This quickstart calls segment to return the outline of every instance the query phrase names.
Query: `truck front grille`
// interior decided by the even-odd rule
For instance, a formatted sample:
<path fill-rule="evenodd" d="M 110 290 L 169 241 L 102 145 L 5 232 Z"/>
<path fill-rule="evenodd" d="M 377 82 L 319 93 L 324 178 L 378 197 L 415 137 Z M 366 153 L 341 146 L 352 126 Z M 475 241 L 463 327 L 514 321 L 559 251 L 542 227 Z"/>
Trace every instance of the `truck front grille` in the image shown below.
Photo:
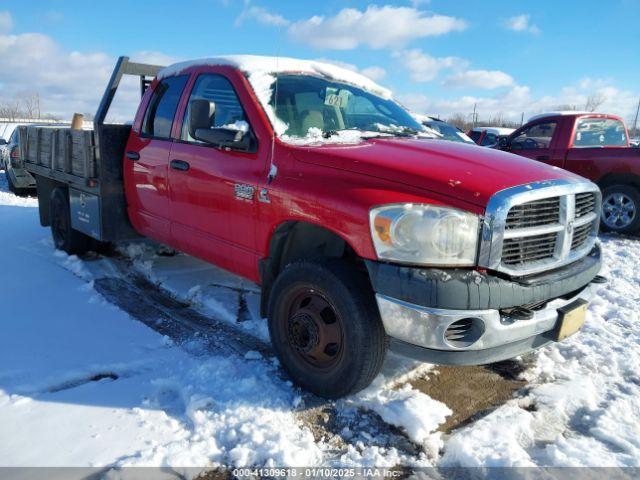
<path fill-rule="evenodd" d="M 560 199 L 557 197 L 553 198 L 543 199 L 512 207 L 507 217 L 506 229 L 517 229 L 557 223 L 559 222 L 560 206 Z"/>
<path fill-rule="evenodd" d="M 479 265 L 515 276 L 527 275 L 557 268 L 586 256 L 594 246 L 598 229 L 601 204 L 601 195 L 596 186 L 590 182 L 578 183 L 558 181 L 558 185 L 548 182 L 520 186 L 500 192 L 490 200 L 483 228 L 483 240 L 479 260 Z"/>
<path fill-rule="evenodd" d="M 576 194 L 575 207 L 575 214 L 576 218 L 580 218 L 594 211 L 596 206 L 596 195 L 592 192 L 587 192 Z"/>
<path fill-rule="evenodd" d="M 509 211 L 505 224 L 505 235 L 502 252 L 502 264 L 512 268 L 525 270 L 530 264 L 551 263 L 585 247 L 591 236 L 595 239 L 598 217 L 596 213 L 596 194 L 591 191 L 573 195 L 559 196 L 541 199 L 513 206 Z"/>
<path fill-rule="evenodd" d="M 572 240 L 571 249 L 574 250 L 581 248 L 585 244 L 589 238 L 590 234 L 594 228 L 592 224 L 590 223 L 575 228 Z"/>
<path fill-rule="evenodd" d="M 502 262 L 507 265 L 519 265 L 551 258 L 553 257 L 556 247 L 557 233 L 549 233 L 529 237 L 505 239 L 503 249 Z"/>

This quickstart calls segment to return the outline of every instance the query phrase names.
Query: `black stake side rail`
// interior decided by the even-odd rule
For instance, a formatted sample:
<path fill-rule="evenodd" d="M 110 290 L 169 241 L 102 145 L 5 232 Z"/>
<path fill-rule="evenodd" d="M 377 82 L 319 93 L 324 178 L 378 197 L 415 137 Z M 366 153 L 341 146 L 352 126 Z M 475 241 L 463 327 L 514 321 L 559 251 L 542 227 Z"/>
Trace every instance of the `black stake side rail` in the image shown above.
<path fill-rule="evenodd" d="M 107 161 L 103 161 L 102 156 L 109 150 L 108 142 L 111 129 L 104 123 L 123 76 L 127 75 L 139 77 L 141 98 L 147 88 L 163 67 L 154 65 L 132 62 L 125 56 L 120 56 L 117 61 L 95 115 L 93 125 L 93 131 L 74 131 L 68 128 L 57 128 L 52 137 L 50 132 L 42 132 L 43 127 L 20 127 L 20 156 L 23 160 L 28 171 L 88 192 L 98 194 L 103 191 L 100 184 L 109 180 Z M 72 168 L 71 155 L 72 143 L 82 150 L 84 164 L 82 169 Z M 47 137 L 48 143 L 44 146 L 41 142 L 41 137 Z M 108 190 L 113 191 L 115 186 L 104 185 Z M 46 152 L 41 150 L 46 145 Z M 35 148 L 36 152 L 28 151 Z"/>

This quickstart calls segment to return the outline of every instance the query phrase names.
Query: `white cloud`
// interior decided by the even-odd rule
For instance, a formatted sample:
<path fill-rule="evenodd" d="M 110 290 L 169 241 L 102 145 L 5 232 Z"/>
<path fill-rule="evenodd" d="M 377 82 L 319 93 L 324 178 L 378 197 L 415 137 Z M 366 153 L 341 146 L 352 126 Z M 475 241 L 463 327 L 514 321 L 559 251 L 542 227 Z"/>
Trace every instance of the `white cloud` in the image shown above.
<path fill-rule="evenodd" d="M 369 78 L 375 81 L 381 80 L 385 77 L 387 73 L 385 69 L 379 66 L 371 66 L 361 70 L 360 73 Z"/>
<path fill-rule="evenodd" d="M 511 17 L 505 20 L 504 24 L 507 29 L 518 32 L 526 32 L 534 34 L 540 33 L 540 30 L 538 26 L 530 23 L 530 14 L 522 14 L 515 16 Z"/>
<path fill-rule="evenodd" d="M 620 115 L 630 124 L 632 122 L 640 92 L 634 92 L 618 88 L 611 84 L 601 80 L 585 79 L 560 89 L 558 95 L 535 96 L 529 87 L 516 85 L 503 92 L 498 93 L 492 96 L 463 96 L 451 99 L 433 98 L 428 97 L 421 93 L 400 95 L 400 100 L 411 109 L 420 113 L 436 114 L 446 118 L 454 114 L 471 115 L 475 104 L 481 120 L 499 116 L 514 121 L 520 121 L 523 112 L 525 121 L 532 115 L 556 109 L 560 106 L 570 106 L 579 110 L 583 110 L 589 96 L 595 93 L 602 96 L 604 100 L 598 111 Z M 593 85 L 598 85 L 594 90 Z"/>
<path fill-rule="evenodd" d="M 50 37 L 36 32 L 16 35 L 0 35 L 0 58 L 2 58 L 2 76 L 0 80 L 0 101 L 7 101 L 27 95 L 38 93 L 41 100 L 41 112 L 54 114 L 64 119 L 70 119 L 73 112 L 94 113 L 97 107 L 115 63 L 116 58 L 101 52 L 87 53 L 66 51 Z M 113 118 L 120 120 L 129 120 L 135 112 L 139 99 L 139 82 L 132 78 L 123 81 L 113 106 Z M 132 61 L 166 64 L 177 60 L 157 52 L 139 52 L 132 55 Z"/>
<path fill-rule="evenodd" d="M 465 30 L 466 24 L 463 20 L 453 17 L 441 15 L 430 15 L 414 8 L 370 5 L 363 11 L 352 8 L 345 8 L 332 17 L 316 16 L 292 24 L 289 28 L 289 34 L 294 41 L 307 44 L 315 48 L 345 50 L 365 46 L 376 49 L 402 46 L 411 40 L 425 37 L 442 35 L 454 31 Z"/>
<path fill-rule="evenodd" d="M 0 33 L 7 33 L 11 31 L 13 27 L 13 19 L 11 13 L 8 11 L 2 11 L 0 14 Z"/>
<path fill-rule="evenodd" d="M 444 85 L 454 87 L 465 87 L 485 89 L 493 89 L 501 87 L 506 87 L 513 86 L 515 83 L 513 78 L 505 72 L 499 71 L 475 70 L 469 70 L 451 75 L 444 80 Z"/>
<path fill-rule="evenodd" d="M 443 69 L 464 69 L 469 64 L 466 60 L 456 57 L 434 57 L 418 49 L 407 50 L 397 51 L 393 53 L 393 57 L 397 59 L 403 66 L 409 70 L 411 79 L 418 82 L 425 82 L 434 80 Z"/>
<path fill-rule="evenodd" d="M 379 66 L 375 65 L 363 68 L 359 68 L 355 65 L 350 63 L 337 60 L 330 59 L 324 58 L 320 58 L 316 60 L 324 63 L 332 64 L 351 71 L 359 73 L 375 81 L 379 81 L 385 77 L 387 73 L 385 69 Z"/>
<path fill-rule="evenodd" d="M 248 19 L 254 20 L 262 24 L 272 26 L 286 26 L 290 24 L 289 20 L 279 14 L 270 12 L 265 8 L 257 6 L 251 6 L 249 1 L 245 1 L 245 6 L 243 10 L 236 20 L 234 24 L 239 25 L 243 22 Z"/>

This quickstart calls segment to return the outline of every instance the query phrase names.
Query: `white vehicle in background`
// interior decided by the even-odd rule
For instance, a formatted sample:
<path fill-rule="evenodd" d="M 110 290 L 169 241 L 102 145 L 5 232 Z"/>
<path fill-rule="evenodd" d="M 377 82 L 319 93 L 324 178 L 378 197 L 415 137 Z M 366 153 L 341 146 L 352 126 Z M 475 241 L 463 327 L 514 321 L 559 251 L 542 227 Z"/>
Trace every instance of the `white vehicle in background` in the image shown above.
<path fill-rule="evenodd" d="M 500 137 L 505 137 L 511 134 L 516 129 L 501 127 L 475 127 L 466 134 L 477 144 L 481 146 L 493 147 L 497 145 Z"/>
<path fill-rule="evenodd" d="M 431 130 L 435 131 L 441 139 L 451 141 L 470 144 L 474 145 L 474 141 L 458 128 L 436 117 L 414 114 L 413 116 L 424 126 Z"/>

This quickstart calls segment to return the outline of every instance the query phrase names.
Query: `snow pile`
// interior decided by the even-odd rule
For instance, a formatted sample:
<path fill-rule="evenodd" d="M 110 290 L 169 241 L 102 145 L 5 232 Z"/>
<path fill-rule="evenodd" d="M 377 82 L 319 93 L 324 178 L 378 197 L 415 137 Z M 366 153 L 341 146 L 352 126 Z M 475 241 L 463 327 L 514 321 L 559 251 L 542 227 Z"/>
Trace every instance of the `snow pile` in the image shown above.
<path fill-rule="evenodd" d="M 414 389 L 407 384 L 397 389 L 383 389 L 384 378 L 380 375 L 373 384 L 355 397 L 354 401 L 359 405 L 374 410 L 385 422 L 403 429 L 416 444 L 426 446 L 427 442 L 433 443 L 433 439 L 440 439 L 431 435 L 446 419 L 453 412 L 445 405 Z"/>
<path fill-rule="evenodd" d="M 158 77 L 160 79 L 180 73 L 193 66 L 231 66 L 244 72 L 262 106 L 266 112 L 277 134 L 281 135 L 286 131 L 287 127 L 276 115 L 271 103 L 274 83 L 278 74 L 299 73 L 318 76 L 352 85 L 387 99 L 392 97 L 391 91 L 379 85 L 368 78 L 356 72 L 331 64 L 310 60 L 302 60 L 285 57 L 276 57 L 245 55 L 237 55 L 235 56 L 224 56 L 181 62 L 167 67 L 159 72 Z"/>
<path fill-rule="evenodd" d="M 199 465 L 356 466 L 640 466 L 640 296 L 639 241 L 612 236 L 604 238 L 605 272 L 611 282 L 592 303 L 585 327 L 576 336 L 538 352 L 533 367 L 523 374 L 529 382 L 527 390 L 496 410 L 447 436 L 436 430 L 452 411 L 444 404 L 406 384 L 414 377 L 432 368 L 389 354 L 382 374 L 361 394 L 320 405 L 349 420 L 336 429 L 343 442 L 338 446 L 317 435 L 303 419 L 314 400 L 287 382 L 267 345 L 268 331 L 258 312 L 259 292 L 255 285 L 191 257 L 143 241 L 120 245 L 121 257 L 82 259 L 53 251 L 48 230 L 40 228 L 34 199 L 11 196 L 0 176 L 0 242 L 3 246 L 2 297 L 0 324 L 0 466 L 157 466 L 190 467 Z M 156 314 L 138 321 L 96 292 L 104 279 L 123 280 L 122 267 L 129 269 L 133 270 L 194 309 L 216 319 L 212 329 L 206 324 L 190 338 L 164 337 L 153 326 L 179 314 L 162 303 Z M 392 429 L 376 430 L 369 421 L 372 416 L 385 426 L 394 425 L 412 442 L 413 450 L 379 440 Z M 243 339 L 248 348 L 239 352 L 211 346 L 206 335 L 219 336 L 217 346 Z M 139 296 L 128 311 L 136 311 Z"/>
<path fill-rule="evenodd" d="M 0 205 L 0 239 L 5 249 L 2 277 L 4 300 L 0 317 L 0 448 L 0 466 L 148 465 L 199 466 L 235 463 L 239 465 L 318 465 L 322 460 L 322 451 L 307 428 L 296 421 L 293 410 L 295 395 L 289 383 L 279 380 L 274 362 L 228 355 L 205 355 L 201 348 L 195 357 L 104 300 L 94 289 L 91 263 L 53 251 L 48 231 L 39 227 L 37 209 Z M 30 200 L 17 198 L 13 202 L 27 206 Z M 128 246 L 131 251 L 145 249 Z"/>
<path fill-rule="evenodd" d="M 639 466 L 640 462 L 640 331 L 640 272 L 637 267 L 640 262 L 640 244 L 635 240 L 615 237 L 603 238 L 604 264 L 603 274 L 609 278 L 609 285 L 599 290 L 599 295 L 591 304 L 585 326 L 577 335 L 561 343 L 554 344 L 538 352 L 534 368 L 524 374 L 532 387 L 526 397 L 514 400 L 472 425 L 454 434 L 445 447 L 442 465 L 485 466 Z"/>

